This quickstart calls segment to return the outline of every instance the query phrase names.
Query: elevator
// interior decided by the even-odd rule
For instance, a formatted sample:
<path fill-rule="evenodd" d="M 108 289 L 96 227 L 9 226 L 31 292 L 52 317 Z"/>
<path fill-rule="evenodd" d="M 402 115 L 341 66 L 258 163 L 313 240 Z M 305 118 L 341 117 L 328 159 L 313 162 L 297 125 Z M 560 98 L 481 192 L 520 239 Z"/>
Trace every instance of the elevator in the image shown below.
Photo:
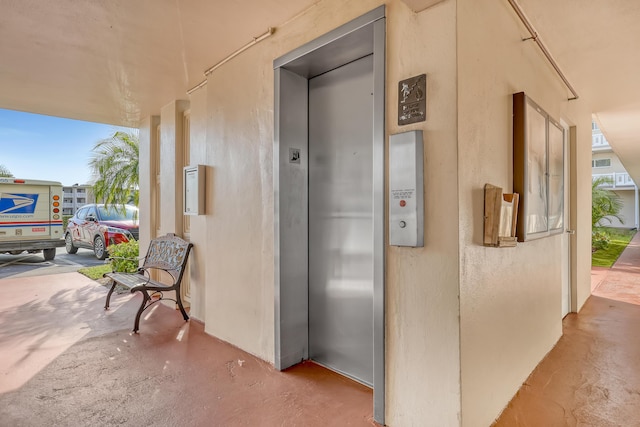
<path fill-rule="evenodd" d="M 384 424 L 384 223 L 384 178 L 385 8 L 382 6 L 274 60 L 274 117 L 275 319 L 275 367 L 282 370 L 306 360 L 311 360 L 373 388 L 375 421 Z"/>
<path fill-rule="evenodd" d="M 373 242 L 372 139 L 372 97 L 373 87 L 372 56 L 369 55 L 309 80 L 309 349 L 309 358 L 368 385 L 373 384 Z"/>

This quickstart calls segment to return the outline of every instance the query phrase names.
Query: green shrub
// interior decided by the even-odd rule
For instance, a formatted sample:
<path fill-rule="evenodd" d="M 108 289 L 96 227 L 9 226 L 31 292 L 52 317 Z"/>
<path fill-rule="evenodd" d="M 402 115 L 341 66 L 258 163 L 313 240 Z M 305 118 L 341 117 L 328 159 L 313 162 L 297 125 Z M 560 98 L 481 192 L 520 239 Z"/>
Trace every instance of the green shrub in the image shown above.
<path fill-rule="evenodd" d="M 72 217 L 72 215 L 63 215 L 62 220 L 63 218 L 63 230 L 65 230 L 66 231 L 69 219 L 73 218 Z"/>
<path fill-rule="evenodd" d="M 594 229 L 592 232 L 592 251 L 598 251 L 596 250 L 606 249 L 609 245 L 611 239 L 609 233 L 603 230 L 599 229 Z"/>
<path fill-rule="evenodd" d="M 139 254 L 139 245 L 136 240 L 109 246 L 108 249 L 110 261 L 113 271 L 122 272 L 129 272 L 131 273 L 136 272 L 139 266 L 138 260 Z"/>

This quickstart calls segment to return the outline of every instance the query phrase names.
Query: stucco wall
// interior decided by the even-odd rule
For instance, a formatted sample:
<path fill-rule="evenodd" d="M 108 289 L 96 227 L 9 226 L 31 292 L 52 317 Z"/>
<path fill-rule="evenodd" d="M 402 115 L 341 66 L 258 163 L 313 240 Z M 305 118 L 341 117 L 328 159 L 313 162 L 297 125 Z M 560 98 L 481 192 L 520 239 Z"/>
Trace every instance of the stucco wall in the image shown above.
<path fill-rule="evenodd" d="M 424 158 L 425 240 L 424 249 L 389 247 L 387 262 L 387 343 L 388 423 L 392 426 L 458 426 L 460 393 L 459 386 L 458 222 L 456 96 L 456 3 L 452 0 L 440 3 L 418 14 L 411 13 L 402 2 L 388 4 L 387 16 L 387 117 L 388 133 L 403 132 L 412 129 L 422 129 L 424 133 Z M 427 73 L 427 122 L 407 126 L 397 127 L 397 81 L 422 73 Z"/>
<path fill-rule="evenodd" d="M 635 220 L 635 189 L 629 190 L 617 190 L 613 192 L 618 195 L 623 205 L 620 215 L 622 222 L 614 217 L 610 217 L 610 222 L 606 221 L 601 221 L 601 225 L 628 229 L 636 227 Z"/>
<path fill-rule="evenodd" d="M 624 228 L 632 228 L 637 227 L 636 221 L 635 190 L 634 186 L 618 188 L 614 190 L 624 205 L 619 215 L 623 218 L 623 222 L 613 217 L 610 218 L 611 222 L 603 221 L 600 225 Z M 601 159 L 610 159 L 611 163 L 610 167 L 592 167 L 592 174 L 596 175 L 618 173 L 626 173 L 624 166 L 616 154 L 611 151 L 606 153 L 592 153 L 592 160 Z"/>
<path fill-rule="evenodd" d="M 160 116 L 151 116 L 142 121 L 139 128 L 139 178 L 141 191 L 139 196 L 140 228 L 139 242 L 140 248 L 147 248 L 151 238 L 155 237 L 156 219 L 153 214 L 154 210 L 155 194 L 155 171 L 152 163 L 158 149 L 157 132 L 156 130 L 160 121 Z M 145 250 L 141 249 L 143 255 Z"/>
<path fill-rule="evenodd" d="M 387 53 L 388 57 L 387 100 L 388 131 L 395 132 L 419 128 L 425 131 L 425 166 L 426 244 L 424 249 L 389 248 L 387 267 L 387 424 L 392 425 L 457 425 L 459 414 L 459 370 L 456 161 L 455 68 L 455 2 L 448 1 L 415 15 L 401 1 L 387 3 Z M 207 164 L 211 169 L 211 186 L 207 191 L 213 205 L 206 218 L 207 241 L 205 325 L 207 332 L 242 348 L 266 360 L 273 361 L 274 352 L 273 273 L 273 59 L 379 6 L 379 1 L 346 2 L 329 0 L 318 3 L 295 20 L 277 29 L 274 35 L 218 69 L 210 76 L 207 85 Z M 428 119 L 426 123 L 397 129 L 397 81 L 421 73 L 428 73 Z"/>
<path fill-rule="evenodd" d="M 611 152 L 599 152 L 597 153 L 592 153 L 592 159 L 610 159 L 611 165 L 607 167 L 593 167 L 592 174 L 605 174 L 617 172 L 619 173 L 626 172 L 622 163 L 615 153 Z"/>
<path fill-rule="evenodd" d="M 576 118 L 576 122 L 569 122 L 573 125 L 570 142 L 572 155 L 571 160 L 571 175 L 570 179 L 572 206 L 571 219 L 568 225 L 577 233 L 571 236 L 572 244 L 571 252 L 572 260 L 572 311 L 576 312 L 580 310 L 591 293 L 591 180 L 591 153 L 588 142 L 591 138 L 591 126 L 584 117 L 592 112 L 582 103 L 571 102 L 568 106 L 571 116 Z"/>
<path fill-rule="evenodd" d="M 425 210 L 425 248 L 387 247 L 386 274 L 386 421 L 389 426 L 419 425 L 424 426 L 488 426 L 561 334 L 560 304 L 561 242 L 565 234 L 525 243 L 509 250 L 482 247 L 483 185 L 488 182 L 512 190 L 511 94 L 523 90 L 555 118 L 575 127 L 571 160 L 571 205 L 570 226 L 578 231 L 573 239 L 573 307 L 580 308 L 589 294 L 590 188 L 590 150 L 591 115 L 580 101 L 567 101 L 567 91 L 534 45 L 520 41 L 525 32 L 506 2 L 483 0 L 446 0 L 415 15 L 401 0 L 391 0 L 387 5 L 387 134 L 414 129 L 424 130 Z M 322 0 L 291 21 L 276 28 L 275 34 L 212 72 L 205 87 L 191 95 L 191 163 L 206 164 L 207 214 L 191 221 L 191 234 L 197 245 L 195 257 L 199 266 L 191 272 L 195 317 L 205 321 L 206 331 L 270 362 L 274 362 L 273 59 L 381 5 L 379 0 L 352 2 Z M 397 127 L 397 81 L 426 72 L 427 76 L 427 122 Z M 162 199 L 163 206 L 173 199 Z"/>
<path fill-rule="evenodd" d="M 508 3 L 489 0 L 458 0 L 458 58 L 459 88 L 458 92 L 460 227 L 460 276 L 462 400 L 462 421 L 464 426 L 487 426 L 492 422 L 536 365 L 553 346 L 562 333 L 561 312 L 561 285 L 562 239 L 568 239 L 566 233 L 518 244 L 517 248 L 494 248 L 482 246 L 483 226 L 483 187 L 486 182 L 502 187 L 506 193 L 513 190 L 512 167 L 512 93 L 524 91 L 555 119 L 590 130 L 590 114 L 584 107 L 581 100 L 568 101 L 568 92 L 534 43 L 521 41 L 527 33 Z M 584 152 L 590 139 L 579 132 L 576 157 L 582 168 L 586 166 Z M 588 175 L 584 183 L 574 182 L 581 207 L 586 197 L 583 193 L 590 183 Z M 580 239 L 589 233 L 584 217 L 580 216 L 575 219 Z M 576 305 L 581 306 L 585 298 L 584 283 L 580 282 Z M 579 271 L 576 280 L 583 280 L 585 271 Z M 581 179 L 585 176 L 581 169 L 576 178 Z"/>
<path fill-rule="evenodd" d="M 183 133 L 183 114 L 189 107 L 189 102 L 184 100 L 177 100 L 166 105 L 161 109 L 160 126 L 160 140 L 159 145 L 161 200 L 162 204 L 160 230 L 161 235 L 171 232 L 181 236 L 183 230 L 182 211 L 183 207 L 182 202 Z"/>
<path fill-rule="evenodd" d="M 190 266 L 189 270 L 191 289 L 191 303 L 190 316 L 201 321 L 205 320 L 206 306 L 206 293 L 207 281 L 206 268 L 209 256 L 208 252 L 207 227 L 209 213 L 212 212 L 213 202 L 212 198 L 207 194 L 205 201 L 205 215 L 191 216 L 190 221 L 190 240 L 194 245 L 190 258 Z M 190 97 L 190 165 L 205 164 L 205 192 L 210 193 L 207 189 L 212 187 L 212 170 L 208 166 L 207 145 L 207 86 L 193 93 Z"/>

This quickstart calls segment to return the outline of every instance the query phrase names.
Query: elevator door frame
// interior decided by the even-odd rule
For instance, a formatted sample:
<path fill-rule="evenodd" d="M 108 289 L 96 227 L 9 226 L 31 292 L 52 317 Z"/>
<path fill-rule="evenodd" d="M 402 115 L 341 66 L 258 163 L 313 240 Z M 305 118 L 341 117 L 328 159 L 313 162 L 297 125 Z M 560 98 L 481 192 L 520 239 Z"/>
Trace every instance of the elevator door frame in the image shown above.
<path fill-rule="evenodd" d="M 308 248 L 308 79 L 373 53 L 373 246 L 373 371 L 374 420 L 384 426 L 385 404 L 385 313 L 384 276 L 385 220 L 384 216 L 385 124 L 385 6 L 380 7 L 298 48 L 274 61 L 274 233 L 275 275 L 275 368 L 282 370 L 309 358 Z"/>

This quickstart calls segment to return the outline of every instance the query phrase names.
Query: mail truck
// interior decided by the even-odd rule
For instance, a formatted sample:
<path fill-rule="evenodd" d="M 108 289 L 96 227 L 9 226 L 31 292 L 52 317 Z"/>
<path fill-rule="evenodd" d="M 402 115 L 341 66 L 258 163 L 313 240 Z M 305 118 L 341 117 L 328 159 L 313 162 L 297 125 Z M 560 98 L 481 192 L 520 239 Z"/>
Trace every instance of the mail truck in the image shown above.
<path fill-rule="evenodd" d="M 0 253 L 7 253 L 15 255 L 25 252 L 32 253 L 42 252 L 45 260 L 50 260 L 54 259 L 57 247 L 64 247 L 62 211 L 62 186 L 60 182 L 0 177 Z"/>

